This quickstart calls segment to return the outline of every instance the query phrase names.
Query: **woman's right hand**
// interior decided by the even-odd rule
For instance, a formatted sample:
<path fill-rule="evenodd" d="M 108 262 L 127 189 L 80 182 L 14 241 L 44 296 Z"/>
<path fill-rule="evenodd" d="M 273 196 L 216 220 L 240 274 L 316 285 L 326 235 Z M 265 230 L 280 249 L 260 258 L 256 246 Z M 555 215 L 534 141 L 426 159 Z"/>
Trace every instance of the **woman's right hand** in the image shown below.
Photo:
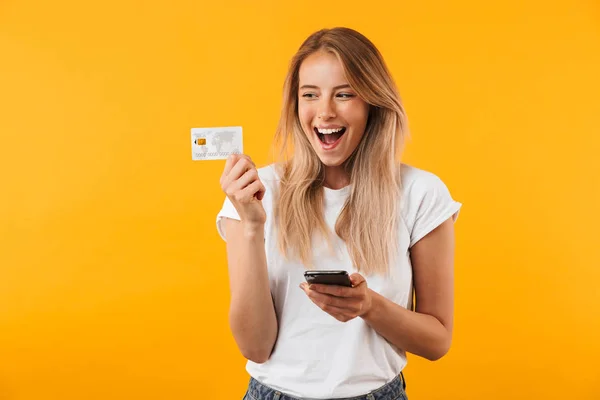
<path fill-rule="evenodd" d="M 227 160 L 220 181 L 221 187 L 236 209 L 241 219 L 241 222 L 249 228 L 258 228 L 263 226 L 266 221 L 266 214 L 262 202 L 266 189 L 260 180 L 257 169 L 249 156 L 241 154 L 232 154 Z"/>

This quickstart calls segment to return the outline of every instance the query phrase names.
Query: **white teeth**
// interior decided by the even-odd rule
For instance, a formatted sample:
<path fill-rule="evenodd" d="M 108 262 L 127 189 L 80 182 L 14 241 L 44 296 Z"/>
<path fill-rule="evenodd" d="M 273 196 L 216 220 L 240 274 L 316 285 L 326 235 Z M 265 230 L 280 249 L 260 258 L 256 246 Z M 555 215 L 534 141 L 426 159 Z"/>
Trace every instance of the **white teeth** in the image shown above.
<path fill-rule="evenodd" d="M 317 128 L 318 132 L 322 134 L 331 134 L 340 132 L 344 128 L 332 129 L 321 129 Z"/>

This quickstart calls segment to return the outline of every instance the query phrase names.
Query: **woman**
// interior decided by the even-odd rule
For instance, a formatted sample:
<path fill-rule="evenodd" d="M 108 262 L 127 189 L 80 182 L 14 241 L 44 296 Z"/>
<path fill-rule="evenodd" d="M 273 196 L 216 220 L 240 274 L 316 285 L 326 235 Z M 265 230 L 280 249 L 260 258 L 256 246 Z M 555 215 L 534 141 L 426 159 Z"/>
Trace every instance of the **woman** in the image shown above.
<path fill-rule="evenodd" d="M 218 233 L 226 240 L 231 292 L 230 327 L 240 351 L 248 359 L 247 370 L 252 377 L 245 399 L 393 399 L 406 398 L 403 374 L 407 351 L 430 360 L 440 359 L 450 348 L 453 319 L 453 284 L 454 222 L 462 205 L 452 199 L 445 185 L 435 174 L 398 162 L 407 125 L 398 91 L 378 50 L 366 37 L 351 29 L 339 28 L 315 32 L 304 42 L 293 59 L 285 83 L 282 113 L 276 136 L 282 153 L 279 162 L 258 169 L 247 155 L 234 155 L 227 160 L 220 182 L 227 197 L 217 217 Z M 306 284 L 303 274 L 306 269 L 343 269 L 351 273 L 352 287 Z M 417 304 L 413 311 L 413 288 Z"/>

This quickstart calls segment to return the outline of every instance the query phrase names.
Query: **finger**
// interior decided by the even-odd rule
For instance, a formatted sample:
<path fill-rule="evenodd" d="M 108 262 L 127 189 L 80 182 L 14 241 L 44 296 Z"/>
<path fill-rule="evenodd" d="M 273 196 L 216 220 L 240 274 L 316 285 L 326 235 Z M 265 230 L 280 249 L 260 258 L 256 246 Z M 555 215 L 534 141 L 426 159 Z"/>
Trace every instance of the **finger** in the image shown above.
<path fill-rule="evenodd" d="M 251 157 L 245 154 L 238 154 L 238 160 L 242 160 L 242 159 L 250 163 L 252 167 L 254 167 L 255 169 L 256 166 Z"/>
<path fill-rule="evenodd" d="M 229 155 L 226 161 L 224 169 L 222 175 L 221 180 L 223 180 L 229 173 L 240 157 L 242 155 L 236 154 L 232 154 L 230 155 Z"/>
<path fill-rule="evenodd" d="M 229 185 L 228 189 L 233 193 L 242 190 L 250 184 L 255 181 L 259 179 L 258 173 L 256 169 L 252 168 L 246 171 L 240 178 L 234 181 Z"/>
<path fill-rule="evenodd" d="M 265 192 L 266 194 L 266 187 L 262 183 L 261 181 L 261 186 L 259 190 L 255 195 L 258 200 L 262 200 L 264 197 Z"/>
<path fill-rule="evenodd" d="M 255 163 L 253 161 L 250 156 L 249 156 L 245 154 L 240 154 L 240 158 L 243 158 L 247 160 L 251 163 L 253 167 L 256 167 Z"/>
<path fill-rule="evenodd" d="M 357 316 L 357 312 L 353 310 L 349 310 L 329 305 L 321 305 L 315 302 L 321 309 L 321 310 L 341 321 L 345 322 Z"/>
<path fill-rule="evenodd" d="M 360 311 L 361 305 L 358 306 L 353 309 L 349 309 L 341 307 L 331 304 L 320 302 L 314 298 L 308 296 L 309 298 L 314 304 L 333 317 L 342 322 L 346 322 L 356 317 Z M 308 295 L 310 291 L 309 286 L 305 281 L 299 285 L 305 292 Z M 315 295 L 314 291 L 312 294 Z"/>
<path fill-rule="evenodd" d="M 324 311 L 333 314 L 343 315 L 348 314 L 351 310 L 339 305 L 339 303 L 334 305 L 332 301 L 327 301 L 326 296 L 318 293 L 312 292 L 308 287 L 301 284 L 301 286 L 311 301 Z M 340 300 L 332 297 L 331 299 L 339 301 Z"/>
<path fill-rule="evenodd" d="M 243 202 L 247 202 L 251 201 L 260 190 L 262 185 L 261 180 L 256 180 L 250 184 L 236 194 L 237 201 Z"/>
<path fill-rule="evenodd" d="M 352 315 L 334 314 L 329 314 L 333 317 L 339 321 L 344 323 L 349 321 L 355 318 L 356 317 Z"/>
<path fill-rule="evenodd" d="M 239 179 L 240 176 L 246 171 L 252 168 L 253 168 L 253 164 L 247 157 L 239 156 L 239 157 L 235 164 L 231 169 L 228 175 L 234 180 Z"/>
<path fill-rule="evenodd" d="M 260 180 L 257 168 L 251 168 L 244 173 L 238 180 L 233 183 L 230 189 L 232 193 L 233 192 L 244 189 L 249 185 L 255 181 L 259 181 L 260 183 L 258 189 L 254 191 L 254 195 L 258 200 L 262 200 L 266 192 L 266 188 Z"/>
<path fill-rule="evenodd" d="M 311 284 L 310 289 L 320 293 L 326 294 L 338 297 L 353 297 L 357 295 L 356 291 L 352 288 L 347 287 L 338 285 L 316 284 Z"/>
<path fill-rule="evenodd" d="M 308 296 L 316 303 L 323 308 L 325 306 L 334 308 L 338 311 L 353 312 L 358 311 L 362 308 L 360 300 L 353 300 L 355 299 L 337 297 L 321 293 L 308 289 L 307 292 Z"/>
<path fill-rule="evenodd" d="M 235 165 L 231 168 L 229 172 L 225 177 L 222 184 L 224 188 L 228 188 L 231 183 L 239 179 L 245 172 L 253 167 L 252 162 L 246 158 L 242 157 L 236 161 Z"/>
<path fill-rule="evenodd" d="M 351 283 L 352 281 L 353 286 L 357 286 L 366 281 L 364 277 L 361 274 L 357 273 L 353 273 L 350 277 Z"/>

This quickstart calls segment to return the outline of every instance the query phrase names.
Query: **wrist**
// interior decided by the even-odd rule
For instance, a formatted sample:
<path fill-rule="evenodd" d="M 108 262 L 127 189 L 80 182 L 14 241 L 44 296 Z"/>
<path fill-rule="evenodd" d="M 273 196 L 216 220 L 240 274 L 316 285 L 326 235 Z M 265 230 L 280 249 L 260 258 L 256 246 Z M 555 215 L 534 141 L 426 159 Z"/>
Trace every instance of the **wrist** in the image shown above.
<path fill-rule="evenodd" d="M 258 236 L 263 236 L 264 234 L 264 224 L 262 223 L 250 222 L 242 221 L 243 230 L 245 238 L 254 238 Z"/>
<path fill-rule="evenodd" d="M 368 289 L 370 301 L 367 310 L 360 317 L 367 322 L 370 322 L 376 315 L 379 309 L 381 304 L 380 297 L 377 292 L 373 291 L 372 289 Z"/>

